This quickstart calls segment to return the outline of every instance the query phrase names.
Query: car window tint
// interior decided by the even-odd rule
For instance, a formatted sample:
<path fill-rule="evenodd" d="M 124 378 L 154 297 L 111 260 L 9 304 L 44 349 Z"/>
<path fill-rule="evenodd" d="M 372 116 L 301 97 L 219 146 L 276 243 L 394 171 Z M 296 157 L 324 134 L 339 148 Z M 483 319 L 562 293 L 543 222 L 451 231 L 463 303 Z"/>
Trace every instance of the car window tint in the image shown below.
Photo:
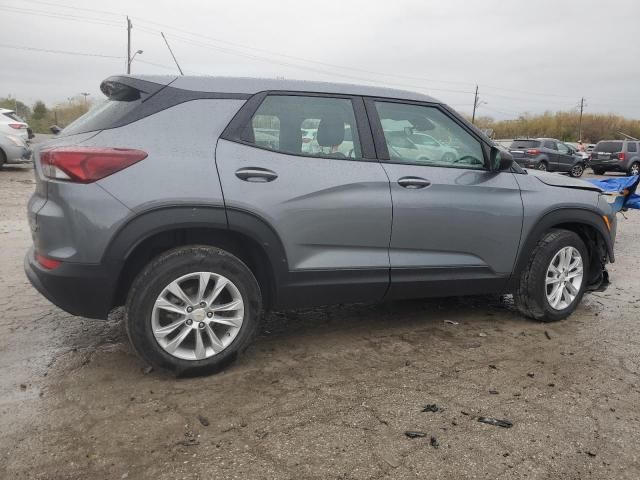
<path fill-rule="evenodd" d="M 352 103 L 349 99 L 323 97 L 314 97 L 287 95 L 268 95 L 251 118 L 251 124 L 243 128 L 242 139 L 263 148 L 290 154 L 320 157 L 362 159 L 361 150 Z"/>
<path fill-rule="evenodd" d="M 523 149 L 536 148 L 540 147 L 540 141 L 536 140 L 531 140 L 526 139 L 522 140 L 515 140 L 511 143 L 510 148 L 512 150 L 519 150 Z"/>
<path fill-rule="evenodd" d="M 557 143 L 557 148 L 560 153 L 565 154 L 569 153 L 569 149 L 566 145 L 561 143 Z"/>
<path fill-rule="evenodd" d="M 485 169 L 484 155 L 481 143 L 452 119 L 437 108 L 424 106 L 378 101 L 375 105 L 381 122 L 384 136 L 389 152 L 390 160 L 398 162 L 456 168 Z"/>
<path fill-rule="evenodd" d="M 602 141 L 597 144 L 594 150 L 598 152 L 607 153 L 616 153 L 622 151 L 623 147 L 623 142 L 619 141 Z"/>
<path fill-rule="evenodd" d="M 548 149 L 555 150 L 557 150 L 556 145 L 556 143 L 552 141 L 544 141 L 544 147 Z"/>
<path fill-rule="evenodd" d="M 628 142 L 628 152 L 637 152 L 636 142 Z"/>

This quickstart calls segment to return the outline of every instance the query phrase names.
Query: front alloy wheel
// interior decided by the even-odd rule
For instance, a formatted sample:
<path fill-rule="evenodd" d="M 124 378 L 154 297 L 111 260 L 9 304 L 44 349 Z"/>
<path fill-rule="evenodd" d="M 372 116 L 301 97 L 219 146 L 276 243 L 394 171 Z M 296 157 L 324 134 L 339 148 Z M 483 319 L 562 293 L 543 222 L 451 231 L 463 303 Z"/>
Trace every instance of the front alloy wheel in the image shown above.
<path fill-rule="evenodd" d="M 638 163 L 633 163 L 629 169 L 629 175 L 631 176 L 635 176 L 640 175 L 640 164 Z"/>
<path fill-rule="evenodd" d="M 571 177 L 573 177 L 577 178 L 582 176 L 584 171 L 584 168 L 582 164 L 577 164 L 572 167 L 570 174 Z"/>
<path fill-rule="evenodd" d="M 567 246 L 558 251 L 551 261 L 548 268 L 545 281 L 546 291 L 546 296 L 550 306 L 555 310 L 562 310 L 570 306 L 575 299 L 582 286 L 584 269 L 582 257 L 579 251 L 575 248 L 571 246 Z"/>

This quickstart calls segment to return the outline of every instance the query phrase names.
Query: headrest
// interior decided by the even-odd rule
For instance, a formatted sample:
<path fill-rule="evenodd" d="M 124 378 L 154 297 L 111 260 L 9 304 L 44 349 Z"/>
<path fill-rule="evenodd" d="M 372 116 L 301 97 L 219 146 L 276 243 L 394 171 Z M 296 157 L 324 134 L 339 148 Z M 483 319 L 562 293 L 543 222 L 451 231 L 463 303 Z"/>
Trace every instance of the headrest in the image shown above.
<path fill-rule="evenodd" d="M 322 147 L 330 147 L 340 145 L 344 140 L 345 131 L 344 120 L 339 116 L 335 115 L 322 118 L 319 124 L 317 134 L 317 142 Z"/>

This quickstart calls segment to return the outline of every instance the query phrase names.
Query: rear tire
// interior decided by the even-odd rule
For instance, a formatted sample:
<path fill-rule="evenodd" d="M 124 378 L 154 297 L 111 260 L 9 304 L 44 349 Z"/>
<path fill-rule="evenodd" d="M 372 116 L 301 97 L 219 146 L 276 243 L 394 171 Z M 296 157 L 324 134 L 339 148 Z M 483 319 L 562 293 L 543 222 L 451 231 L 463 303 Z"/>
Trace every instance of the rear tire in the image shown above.
<path fill-rule="evenodd" d="M 640 163 L 636 162 L 634 162 L 629 168 L 627 173 L 628 173 L 629 176 L 633 176 L 640 175 Z"/>
<path fill-rule="evenodd" d="M 597 167 L 592 167 L 593 173 L 596 175 L 603 175 L 605 172 L 605 170 Z"/>
<path fill-rule="evenodd" d="M 565 230 L 553 229 L 544 235 L 533 250 L 527 265 L 521 274 L 514 295 L 516 306 L 521 314 L 530 318 L 545 322 L 549 322 L 561 320 L 571 315 L 581 300 L 586 287 L 588 275 L 588 251 L 581 238 L 574 232 Z M 570 253 L 575 256 L 562 256 L 562 251 Z M 568 258 L 566 268 L 562 264 L 563 258 Z M 560 288 L 559 297 L 555 296 L 556 288 Z M 573 270 L 569 267 L 576 262 Z M 577 283 L 578 274 L 580 282 L 579 287 Z M 576 263 L 579 256 L 580 264 Z M 558 272 L 557 277 L 553 269 Z M 572 284 L 565 288 L 565 284 Z"/>
<path fill-rule="evenodd" d="M 240 259 L 221 249 L 208 246 L 188 246 L 174 249 L 164 253 L 149 263 L 135 279 L 129 293 L 126 306 L 125 327 L 131 343 L 137 354 L 154 367 L 181 375 L 201 375 L 214 373 L 225 367 L 247 348 L 256 334 L 262 309 L 262 299 L 259 285 L 251 271 Z M 224 288 L 215 295 L 217 287 Z"/>
<path fill-rule="evenodd" d="M 536 169 L 542 171 L 548 171 L 548 166 L 546 162 L 544 161 L 540 161 L 536 168 Z"/>

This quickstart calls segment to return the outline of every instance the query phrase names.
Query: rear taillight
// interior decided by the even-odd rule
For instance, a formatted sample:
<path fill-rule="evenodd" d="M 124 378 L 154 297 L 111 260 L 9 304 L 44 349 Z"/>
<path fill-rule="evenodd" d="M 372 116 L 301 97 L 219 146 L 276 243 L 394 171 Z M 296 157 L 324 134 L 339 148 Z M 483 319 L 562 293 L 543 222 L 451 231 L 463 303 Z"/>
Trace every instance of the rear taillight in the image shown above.
<path fill-rule="evenodd" d="M 91 183 L 128 167 L 146 158 L 148 153 L 140 150 L 130 149 L 95 147 L 62 147 L 41 151 L 40 158 L 44 175 L 49 178 L 79 183 Z"/>
<path fill-rule="evenodd" d="M 624 161 L 625 159 L 625 153 L 623 152 L 619 152 L 617 155 L 617 159 L 620 161 Z"/>
<path fill-rule="evenodd" d="M 12 128 L 17 130 L 22 129 L 26 129 L 27 127 L 27 125 L 19 123 L 11 123 L 7 124 Z"/>
<path fill-rule="evenodd" d="M 533 156 L 536 156 L 541 152 L 537 149 L 527 149 L 526 152 L 526 154 Z"/>
<path fill-rule="evenodd" d="M 35 258 L 38 264 L 45 269 L 49 270 L 53 270 L 61 265 L 61 262 L 57 260 L 52 259 L 36 253 Z"/>

